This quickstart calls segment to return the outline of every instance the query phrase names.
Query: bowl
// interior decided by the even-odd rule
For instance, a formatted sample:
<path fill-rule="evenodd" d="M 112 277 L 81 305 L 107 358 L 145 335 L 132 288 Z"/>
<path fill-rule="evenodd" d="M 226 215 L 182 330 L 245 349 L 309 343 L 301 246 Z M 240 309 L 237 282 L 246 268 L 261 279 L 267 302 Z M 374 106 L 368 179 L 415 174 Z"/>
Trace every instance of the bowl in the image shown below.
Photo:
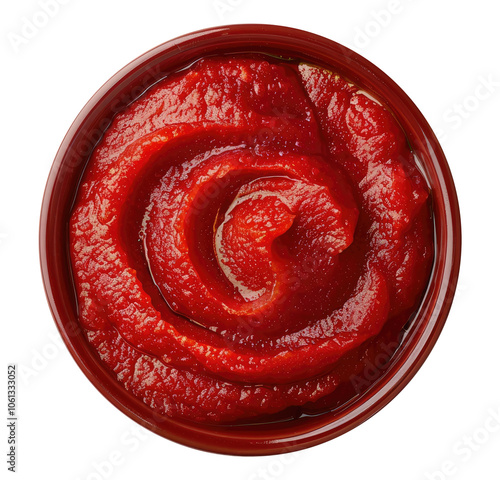
<path fill-rule="evenodd" d="M 141 425 L 166 438 L 191 447 L 213 452 L 238 455 L 259 455 L 285 453 L 313 446 L 343 434 L 365 421 L 390 402 L 414 376 L 431 351 L 444 325 L 450 309 L 458 278 L 461 247 L 460 215 L 455 188 L 448 164 L 436 137 L 419 110 L 397 84 L 369 61 L 342 45 L 308 32 L 285 27 L 265 25 L 233 25 L 212 28 L 188 34 L 165 43 L 140 56 L 107 81 L 84 107 L 71 126 L 58 151 L 48 178 L 41 211 L 40 230 L 40 254 L 42 275 L 48 302 L 58 329 L 71 355 L 92 384 L 117 408 Z M 278 423 L 223 426 L 207 425 L 167 418 L 156 413 L 122 386 L 101 362 L 79 326 L 77 304 L 70 262 L 68 222 L 82 173 L 93 149 L 116 114 L 162 77 L 187 65 L 204 56 L 235 52 L 255 52 L 294 57 L 334 70 L 370 92 L 376 92 L 399 121 L 420 163 L 420 167 L 430 186 L 435 230 L 435 258 L 430 280 L 417 312 L 408 327 L 402 344 L 370 386 L 360 395 L 330 412 Z"/>

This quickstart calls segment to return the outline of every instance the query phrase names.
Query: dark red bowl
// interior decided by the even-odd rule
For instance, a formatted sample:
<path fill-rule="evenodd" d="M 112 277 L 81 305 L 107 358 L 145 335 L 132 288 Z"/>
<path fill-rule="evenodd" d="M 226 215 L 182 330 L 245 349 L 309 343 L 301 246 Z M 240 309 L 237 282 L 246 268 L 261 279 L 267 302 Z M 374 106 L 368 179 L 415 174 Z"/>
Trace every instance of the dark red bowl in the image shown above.
<path fill-rule="evenodd" d="M 164 437 L 189 446 L 218 453 L 249 455 L 284 453 L 309 447 L 341 435 L 372 416 L 394 398 L 416 373 L 429 354 L 443 327 L 452 303 L 458 276 L 461 246 L 460 215 L 454 184 L 447 162 L 435 135 L 418 109 L 404 92 L 384 73 L 364 58 L 338 43 L 304 31 L 270 25 L 233 25 L 204 30 L 186 35 L 162 44 L 133 61 L 114 76 L 96 93 L 79 114 L 67 133 L 57 154 L 50 172 L 42 205 L 40 228 L 40 253 L 42 274 L 48 301 L 58 328 L 72 356 L 93 385 L 114 405 L 138 423 Z M 334 70 L 383 100 L 399 121 L 421 163 L 421 169 L 430 184 L 435 225 L 435 262 L 428 287 L 419 309 L 411 324 L 402 344 L 380 377 L 364 393 L 332 412 L 274 424 L 242 426 L 208 426 L 170 419 L 156 414 L 140 400 L 127 391 L 103 365 L 80 329 L 69 255 L 68 222 L 80 179 L 91 152 L 116 113 L 165 75 L 181 68 L 206 55 L 250 51 L 294 57 Z"/>

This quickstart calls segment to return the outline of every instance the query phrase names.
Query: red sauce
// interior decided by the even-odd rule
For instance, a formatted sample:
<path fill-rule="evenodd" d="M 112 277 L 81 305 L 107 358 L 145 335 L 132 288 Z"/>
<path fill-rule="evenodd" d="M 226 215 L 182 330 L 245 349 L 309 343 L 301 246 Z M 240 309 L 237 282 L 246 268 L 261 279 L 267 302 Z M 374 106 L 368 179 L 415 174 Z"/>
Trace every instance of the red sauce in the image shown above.
<path fill-rule="evenodd" d="M 71 253 L 82 325 L 101 358 L 128 390 L 162 415 L 204 422 L 232 422 L 264 417 L 297 407 L 303 413 L 332 408 L 356 392 L 349 387 L 365 366 L 397 336 L 416 308 L 426 285 L 433 260 L 432 221 L 428 199 L 428 189 L 401 128 L 387 109 L 365 92 L 332 72 L 307 64 L 243 56 L 205 59 L 159 82 L 116 117 L 92 155 L 83 177 L 70 222 Z"/>

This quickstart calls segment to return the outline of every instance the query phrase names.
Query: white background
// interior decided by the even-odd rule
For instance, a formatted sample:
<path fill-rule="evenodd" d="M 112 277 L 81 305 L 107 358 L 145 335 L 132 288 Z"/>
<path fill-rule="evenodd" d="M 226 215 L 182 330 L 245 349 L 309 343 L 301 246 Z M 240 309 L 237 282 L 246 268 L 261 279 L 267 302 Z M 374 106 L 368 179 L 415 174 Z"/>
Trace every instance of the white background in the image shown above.
<path fill-rule="evenodd" d="M 168 0 L 65 0 L 45 21 L 40 0 L 9 1 L 1 3 L 1 65 L 0 263 L 2 387 L 0 398 L 0 418 L 7 417 L 6 364 L 15 361 L 23 373 L 19 379 L 18 473 L 6 472 L 7 428 L 0 428 L 1 478 L 75 480 L 158 478 L 216 479 L 303 478 L 382 479 L 386 480 L 500 478 L 500 397 L 499 230 L 500 48 L 499 7 L 496 1 L 377 0 L 373 1 Z M 204 453 L 170 442 L 138 427 L 100 395 L 81 372 L 61 343 L 46 303 L 39 271 L 38 248 L 38 219 L 44 186 L 54 155 L 69 126 L 88 99 L 113 74 L 138 55 L 171 38 L 198 29 L 228 23 L 265 23 L 287 25 L 324 35 L 356 50 L 384 70 L 407 92 L 439 134 L 456 182 L 463 220 L 463 250 L 461 276 L 456 299 L 442 336 L 422 369 L 398 397 L 372 419 L 341 438 L 289 456 L 242 458 Z M 36 19 L 40 26 L 30 30 L 22 25 Z"/>

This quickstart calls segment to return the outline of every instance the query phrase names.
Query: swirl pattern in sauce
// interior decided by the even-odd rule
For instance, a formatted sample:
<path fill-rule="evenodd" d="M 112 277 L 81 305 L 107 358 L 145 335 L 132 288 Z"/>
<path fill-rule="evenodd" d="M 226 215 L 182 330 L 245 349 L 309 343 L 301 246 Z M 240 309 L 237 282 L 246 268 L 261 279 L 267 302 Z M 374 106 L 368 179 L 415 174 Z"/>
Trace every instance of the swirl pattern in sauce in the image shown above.
<path fill-rule="evenodd" d="M 124 386 L 160 414 L 203 422 L 229 422 L 284 411 L 287 407 L 308 405 L 328 397 L 359 368 L 363 345 L 377 338 L 385 324 L 410 318 L 425 287 L 433 260 L 432 224 L 427 187 L 399 125 L 384 106 L 336 74 L 312 65 L 273 63 L 262 58 L 241 56 L 202 59 L 186 70 L 163 79 L 116 117 L 93 153 L 82 180 L 70 224 L 71 253 L 82 324 L 92 345 Z"/>

